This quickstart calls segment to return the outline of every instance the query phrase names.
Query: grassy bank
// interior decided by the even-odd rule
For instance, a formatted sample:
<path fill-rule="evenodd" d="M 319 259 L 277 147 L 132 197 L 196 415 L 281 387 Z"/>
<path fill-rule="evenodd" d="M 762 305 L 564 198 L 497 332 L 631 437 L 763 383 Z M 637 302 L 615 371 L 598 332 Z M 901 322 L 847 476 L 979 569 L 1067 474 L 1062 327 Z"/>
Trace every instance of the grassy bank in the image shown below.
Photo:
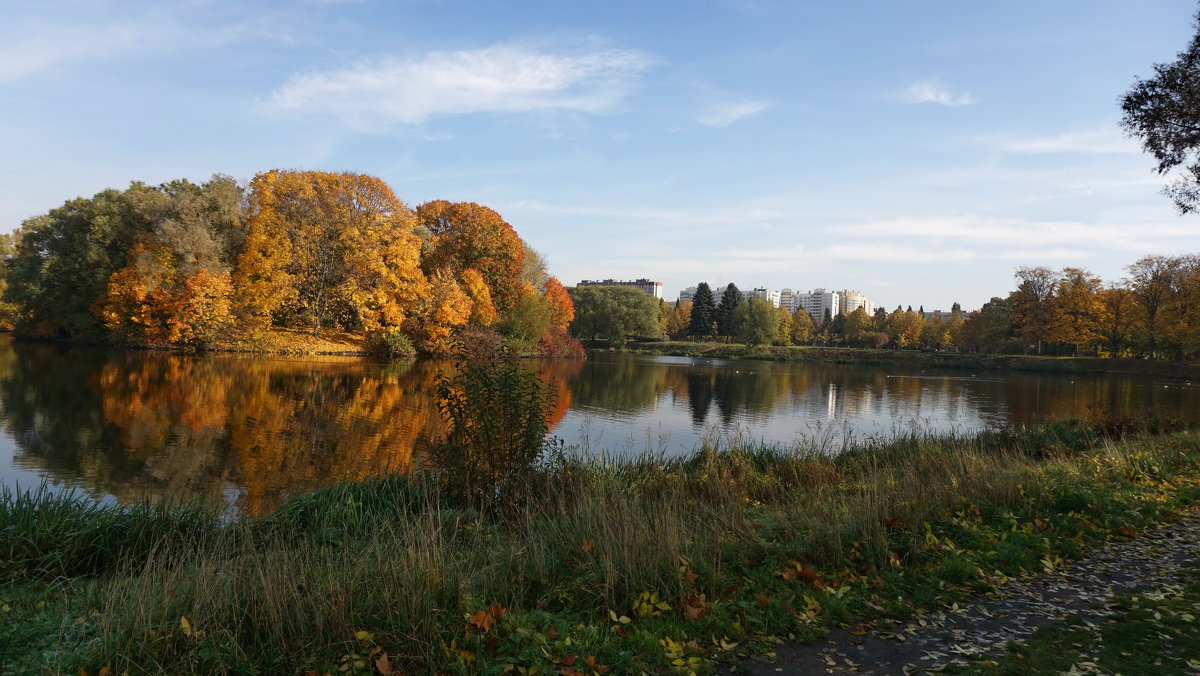
<path fill-rule="evenodd" d="M 501 519 L 455 505 L 422 477 L 386 477 L 299 496 L 269 517 L 224 525 L 201 508 L 114 508 L 38 493 L 0 496 L 0 671 L 7 673 L 77 672 L 154 673 L 513 673 L 570 674 L 707 672 L 715 663 L 768 654 L 779 640 L 816 638 L 830 627 L 880 617 L 906 618 L 1027 573 L 1055 569 L 1093 543 L 1134 534 L 1200 501 L 1200 444 L 1195 430 L 1125 421 L 1093 423 L 1066 421 L 1045 427 L 964 437 L 919 435 L 859 446 L 832 456 L 805 447 L 704 449 L 688 458 L 625 462 L 567 461 L 543 467 L 529 477 L 531 499 Z"/>
<path fill-rule="evenodd" d="M 984 354 L 853 348 L 797 346 L 748 346 L 740 344 L 713 343 L 682 341 L 648 341 L 630 343 L 624 348 L 603 345 L 589 346 L 589 351 L 621 351 L 645 354 L 707 358 L 836 363 L 874 365 L 894 365 L 919 368 L 944 368 L 976 371 L 1007 370 L 1070 373 L 1137 375 L 1186 380 L 1200 380 L 1200 363 L 1159 360 Z"/>

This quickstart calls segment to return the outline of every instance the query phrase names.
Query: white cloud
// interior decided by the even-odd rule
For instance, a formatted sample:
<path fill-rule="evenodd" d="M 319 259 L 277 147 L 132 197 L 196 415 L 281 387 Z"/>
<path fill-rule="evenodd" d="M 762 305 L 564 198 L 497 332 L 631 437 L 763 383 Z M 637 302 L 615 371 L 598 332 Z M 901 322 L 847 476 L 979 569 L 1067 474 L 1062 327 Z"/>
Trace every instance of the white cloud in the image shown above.
<path fill-rule="evenodd" d="M 653 63 L 653 57 L 635 50 L 610 50 L 574 55 L 550 54 L 515 45 L 497 45 L 485 48 L 450 52 L 434 51 L 415 61 L 395 58 L 357 64 L 348 68 L 295 75 L 271 96 L 264 108 L 272 111 L 328 114 L 356 127 L 374 127 L 390 123 L 420 123 L 438 115 L 490 112 L 522 112 L 545 110 L 600 112 L 611 109 L 630 92 L 639 73 Z"/>
<path fill-rule="evenodd" d="M 0 50 L 0 83 L 11 83 L 37 74 L 49 69 L 70 63 L 101 58 L 126 49 L 136 42 L 143 32 L 132 26 L 108 26 L 101 28 L 83 28 L 65 27 L 52 29 L 34 28 L 19 38 L 12 40 L 4 40 Z"/>
<path fill-rule="evenodd" d="M 293 43 L 296 39 L 289 31 L 289 17 L 278 13 L 247 13 L 217 21 L 204 21 L 199 15 L 203 2 L 196 7 L 166 3 L 152 10 L 134 11 L 124 6 L 105 11 L 101 3 L 89 6 L 90 16 L 82 11 L 71 14 L 64 23 L 46 18 L 13 18 L 7 25 L 0 25 L 0 85 L 13 83 L 56 70 L 65 70 L 75 64 L 92 63 L 134 55 L 143 56 L 148 53 L 166 54 L 188 48 L 213 48 L 232 44 L 272 42 Z"/>
<path fill-rule="evenodd" d="M 936 80 L 923 80 L 912 83 L 906 93 L 906 101 L 913 104 L 930 103 L 953 107 L 970 105 L 976 102 L 969 92 L 955 93 L 943 84 Z"/>
<path fill-rule="evenodd" d="M 1114 125 L 1087 130 L 1077 130 L 1049 136 L 1018 138 L 1002 138 L 993 140 L 1000 150 L 1006 153 L 1039 155 L 1046 154 L 1112 154 L 1139 153 L 1139 148 L 1136 142 L 1121 135 Z"/>
<path fill-rule="evenodd" d="M 837 232 L 864 238 L 877 239 L 881 238 L 916 239 L 931 243 L 950 241 L 972 243 L 979 256 L 989 258 L 1005 258 L 1027 256 L 1027 251 L 1035 251 L 1042 255 L 1056 246 L 1078 246 L 1085 242 L 1090 249 L 1102 249 L 1138 251 L 1155 242 L 1175 242 L 1194 235 L 1194 229 L 1183 223 L 1144 223 L 1133 229 L 1127 224 L 1111 224 L 1090 222 L 1038 220 L 963 215 L 959 216 L 875 220 L 835 227 Z"/>
<path fill-rule="evenodd" d="M 755 115 L 769 108 L 769 104 L 762 101 L 755 101 L 743 100 L 741 101 L 729 101 L 710 104 L 705 110 L 696 117 L 697 121 L 705 125 L 715 127 L 724 127 L 742 119 Z"/>

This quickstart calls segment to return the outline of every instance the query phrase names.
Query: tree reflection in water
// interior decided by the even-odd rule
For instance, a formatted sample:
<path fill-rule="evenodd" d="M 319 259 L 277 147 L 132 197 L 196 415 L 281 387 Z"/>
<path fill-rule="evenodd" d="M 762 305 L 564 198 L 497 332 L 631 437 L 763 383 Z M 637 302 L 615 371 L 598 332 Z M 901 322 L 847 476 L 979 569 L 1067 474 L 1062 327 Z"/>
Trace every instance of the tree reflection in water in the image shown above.
<path fill-rule="evenodd" d="M 260 356 L 191 355 L 67 348 L 0 342 L 0 392 L 5 430 L 17 449 L 13 464 L 36 474 L 125 502 L 143 498 L 200 499 L 227 505 L 232 512 L 255 515 L 269 512 L 288 496 L 342 480 L 410 470 L 421 462 L 423 447 L 446 431 L 432 396 L 436 374 L 452 364 L 425 361 L 384 364 L 344 357 L 273 358 Z M 849 425 L 860 431 L 887 430 L 910 420 L 939 429 L 973 430 L 989 425 L 1020 425 L 1068 415 L 1087 416 L 1102 412 L 1200 417 L 1200 386 L 1135 379 L 1016 373 L 895 373 L 886 368 L 821 364 L 727 362 L 604 354 L 589 360 L 548 360 L 529 363 L 554 388 L 547 420 L 553 429 L 572 411 L 603 418 L 591 431 L 609 439 L 628 438 L 651 426 L 672 436 L 670 452 L 686 452 L 708 428 L 748 430 L 757 438 L 788 443 L 813 425 Z M 573 429 L 553 430 L 574 445 Z"/>

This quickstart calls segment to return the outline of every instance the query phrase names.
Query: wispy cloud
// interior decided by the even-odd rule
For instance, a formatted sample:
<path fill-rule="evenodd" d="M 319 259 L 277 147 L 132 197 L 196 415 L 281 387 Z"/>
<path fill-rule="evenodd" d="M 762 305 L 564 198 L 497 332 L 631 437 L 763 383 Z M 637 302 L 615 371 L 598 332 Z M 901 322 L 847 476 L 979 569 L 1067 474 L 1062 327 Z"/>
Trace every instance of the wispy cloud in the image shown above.
<path fill-rule="evenodd" d="M 702 124 L 714 127 L 724 127 L 740 120 L 757 114 L 769 108 L 770 104 L 763 101 L 739 100 L 737 101 L 729 101 L 715 102 L 707 106 L 695 119 Z"/>
<path fill-rule="evenodd" d="M 969 215 L 928 218 L 906 218 L 862 221 L 835 227 L 842 234 L 874 239 L 891 238 L 902 240 L 920 239 L 930 243 L 954 241 L 971 245 L 982 258 L 1005 258 L 1032 255 L 1024 252 L 1033 252 L 1042 257 L 1055 246 L 1077 246 L 1085 242 L 1088 249 L 1140 250 L 1153 243 L 1174 242 L 1192 235 L 1192 229 L 1183 223 L 1148 223 L 1134 231 L 1126 225 L 1076 221 L 1037 220 Z"/>
<path fill-rule="evenodd" d="M 921 80 L 911 84 L 906 93 L 905 100 L 909 103 L 919 104 L 924 103 L 931 103 L 953 107 L 970 105 L 976 102 L 969 92 L 956 93 L 938 80 Z"/>
<path fill-rule="evenodd" d="M 612 109 L 631 92 L 639 73 L 655 62 L 652 56 L 640 51 L 615 49 L 581 54 L 552 54 L 517 45 L 497 45 L 485 48 L 450 52 L 434 51 L 414 60 L 395 58 L 366 62 L 340 69 L 295 75 L 272 95 L 264 106 L 269 111 L 326 114 L 358 127 L 375 127 L 388 123 L 418 124 L 438 115 L 490 112 L 526 112 L 538 110 L 563 110 L 595 113 Z"/>
<path fill-rule="evenodd" d="M 241 43 L 295 43 L 295 38 L 289 30 L 292 22 L 288 15 L 275 12 L 240 12 L 212 20 L 200 15 L 203 3 L 195 5 L 167 3 L 151 10 L 137 11 L 119 5 L 109 8 L 97 3 L 88 7 L 89 16 L 81 10 L 62 19 L 52 15 L 54 11 L 36 7 L 44 16 L 33 18 L 15 17 L 0 28 L 0 85 L 15 83 L 55 71 L 66 71 L 73 66 L 132 56 L 142 57 L 149 53 L 164 55 L 186 48 L 208 49 Z"/>
<path fill-rule="evenodd" d="M 9 83 L 24 79 L 61 65 L 87 60 L 102 58 L 129 48 L 144 34 L 135 26 L 121 26 L 109 26 L 102 29 L 74 27 L 34 27 L 23 35 L 11 40 L 5 40 L 0 48 L 0 83 Z"/>
<path fill-rule="evenodd" d="M 1014 154 L 1042 155 L 1047 154 L 1113 154 L 1138 153 L 1139 149 L 1136 142 L 1121 135 L 1115 125 L 1086 130 L 1076 130 L 1048 136 L 995 138 L 991 140 L 1001 151 Z"/>

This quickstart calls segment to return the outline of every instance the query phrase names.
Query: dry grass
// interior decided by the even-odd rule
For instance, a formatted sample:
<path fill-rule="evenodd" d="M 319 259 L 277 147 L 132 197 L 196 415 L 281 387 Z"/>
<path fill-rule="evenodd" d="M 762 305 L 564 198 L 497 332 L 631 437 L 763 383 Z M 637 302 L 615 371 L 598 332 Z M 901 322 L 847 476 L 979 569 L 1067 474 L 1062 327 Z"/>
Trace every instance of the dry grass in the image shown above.
<path fill-rule="evenodd" d="M 745 640 L 806 627 L 793 609 L 826 589 L 794 588 L 779 572 L 797 563 L 852 584 L 852 568 L 928 571 L 946 555 L 928 525 L 970 518 L 1017 524 L 1055 511 L 1061 501 L 1091 495 L 1124 506 L 1122 495 L 1167 495 L 1163 481 L 1199 475 L 1195 435 L 1184 431 L 1146 441 L 1104 439 L 1093 427 L 1065 425 L 1056 430 L 959 438 L 914 435 L 835 456 L 757 448 L 710 449 L 683 459 L 650 459 L 618 464 L 580 462 L 544 469 L 531 478 L 534 498 L 518 513 L 499 521 L 443 502 L 435 489 L 419 480 L 398 477 L 322 490 L 289 512 L 234 525 L 200 547 L 167 549 L 76 589 L 78 607 L 98 610 L 91 643 L 79 644 L 58 666 L 203 673 L 337 668 L 338 659 L 385 648 L 391 659 L 420 672 L 435 667 L 474 673 L 485 664 L 552 664 L 548 626 L 575 637 L 577 650 L 604 657 L 614 671 L 639 669 L 675 654 L 658 643 L 662 636 L 741 635 Z M 497 602 L 508 610 L 501 641 L 487 659 L 482 636 L 463 620 Z M 672 608 L 661 618 L 636 614 L 638 596 L 653 592 Z M 863 612 L 843 597 L 819 596 L 831 621 L 842 613 Z M 632 618 L 628 639 L 610 630 L 609 611 Z M 1168 498 L 1130 498 L 1125 520 Z M 705 609 L 702 619 L 678 616 L 689 602 Z"/>

